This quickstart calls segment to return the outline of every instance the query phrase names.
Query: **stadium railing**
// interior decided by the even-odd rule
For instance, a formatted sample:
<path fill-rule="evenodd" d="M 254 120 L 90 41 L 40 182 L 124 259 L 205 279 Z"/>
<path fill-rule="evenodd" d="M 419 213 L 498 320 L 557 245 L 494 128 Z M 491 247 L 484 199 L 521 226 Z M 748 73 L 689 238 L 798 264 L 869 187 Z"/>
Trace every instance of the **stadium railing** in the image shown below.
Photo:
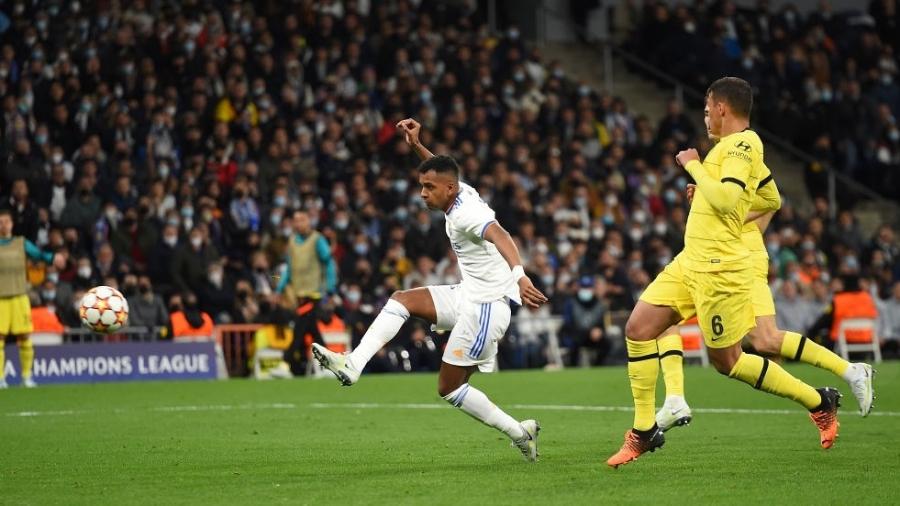
<path fill-rule="evenodd" d="M 127 326 L 112 334 L 106 335 L 96 333 L 84 328 L 66 328 L 62 334 L 43 332 L 32 334 L 32 338 L 36 344 L 92 343 L 109 342 L 149 342 L 158 340 L 160 327 L 134 326 Z M 51 342 L 56 335 L 60 336 L 60 341 L 55 343 Z"/>
<path fill-rule="evenodd" d="M 259 324 L 223 324 L 213 327 L 213 337 L 221 348 L 223 352 L 226 368 L 230 377 L 245 377 L 251 373 L 249 363 L 253 349 L 254 334 L 263 326 Z"/>

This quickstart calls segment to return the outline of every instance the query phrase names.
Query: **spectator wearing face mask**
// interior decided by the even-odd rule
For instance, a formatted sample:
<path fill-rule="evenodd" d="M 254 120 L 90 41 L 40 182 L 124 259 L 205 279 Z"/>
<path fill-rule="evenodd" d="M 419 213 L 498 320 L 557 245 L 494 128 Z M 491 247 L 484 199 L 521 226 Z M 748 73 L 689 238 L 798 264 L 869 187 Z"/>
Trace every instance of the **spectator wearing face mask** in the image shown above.
<path fill-rule="evenodd" d="M 154 293 L 150 277 L 146 275 L 136 276 L 128 275 L 123 282 L 123 289 L 129 305 L 129 326 L 139 326 L 148 327 L 155 337 L 166 337 L 168 333 L 167 329 L 170 320 L 168 311 L 161 297 Z"/>
<path fill-rule="evenodd" d="M 170 320 L 173 338 L 201 336 L 202 337 L 211 337 L 213 329 L 213 321 L 209 314 L 205 313 L 199 308 L 196 296 L 192 293 L 188 293 L 184 298 L 183 305 L 178 298 L 171 306 Z"/>
<path fill-rule="evenodd" d="M 209 265 L 206 278 L 197 294 L 200 309 L 211 315 L 215 323 L 230 323 L 232 319 L 232 312 L 234 307 L 235 291 L 235 282 L 231 275 L 227 272 L 223 263 L 216 260 Z"/>
<path fill-rule="evenodd" d="M 64 331 L 64 327 L 57 314 L 57 305 L 56 301 L 57 293 L 55 283 L 49 280 L 45 280 L 41 285 L 40 294 L 34 293 L 31 297 L 31 305 L 32 303 L 31 315 L 34 333 L 53 333 L 61 335 Z"/>
<path fill-rule="evenodd" d="M 195 226 L 190 233 L 187 243 L 179 245 L 174 254 L 171 266 L 171 277 L 175 286 L 179 291 L 196 293 L 203 290 L 211 265 L 217 260 L 219 255 L 207 241 L 203 229 L 199 226 Z"/>
<path fill-rule="evenodd" d="M 601 280 L 596 281 L 590 276 L 582 276 L 579 281 L 578 289 L 575 295 L 569 297 L 564 307 L 562 333 L 570 343 L 577 357 L 577 363 L 583 366 L 600 365 L 605 361 L 611 347 L 606 330 L 610 324 L 609 308 L 604 299 L 605 293 L 605 282 Z"/>
<path fill-rule="evenodd" d="M 171 293 L 173 286 L 171 279 L 171 267 L 174 257 L 179 245 L 179 233 L 177 224 L 167 223 L 163 229 L 160 240 L 153 249 L 149 259 L 148 268 L 148 272 L 151 280 L 156 286 L 157 291 L 164 294 Z"/>
<path fill-rule="evenodd" d="M 78 258 L 75 263 L 76 265 L 75 275 L 72 281 L 73 288 L 76 290 L 87 290 L 99 284 L 100 278 L 95 271 L 89 257 L 84 256 Z"/>
<path fill-rule="evenodd" d="M 256 295 L 253 291 L 249 282 L 245 280 L 240 280 L 235 284 L 233 304 L 231 312 L 233 323 L 249 323 L 255 321 L 260 313 L 260 309 Z"/>

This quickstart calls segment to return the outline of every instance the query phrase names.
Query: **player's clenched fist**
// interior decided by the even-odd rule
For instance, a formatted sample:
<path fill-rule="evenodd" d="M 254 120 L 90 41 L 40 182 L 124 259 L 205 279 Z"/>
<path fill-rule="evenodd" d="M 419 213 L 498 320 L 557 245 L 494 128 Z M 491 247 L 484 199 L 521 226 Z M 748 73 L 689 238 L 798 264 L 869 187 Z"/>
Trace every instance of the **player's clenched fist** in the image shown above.
<path fill-rule="evenodd" d="M 398 122 L 396 126 L 405 136 L 405 141 L 411 146 L 416 146 L 419 142 L 419 133 L 422 125 L 412 118 L 408 118 Z"/>
<path fill-rule="evenodd" d="M 698 151 L 693 148 L 688 149 L 680 152 L 676 155 L 676 162 L 684 168 L 689 162 L 700 159 Z"/>

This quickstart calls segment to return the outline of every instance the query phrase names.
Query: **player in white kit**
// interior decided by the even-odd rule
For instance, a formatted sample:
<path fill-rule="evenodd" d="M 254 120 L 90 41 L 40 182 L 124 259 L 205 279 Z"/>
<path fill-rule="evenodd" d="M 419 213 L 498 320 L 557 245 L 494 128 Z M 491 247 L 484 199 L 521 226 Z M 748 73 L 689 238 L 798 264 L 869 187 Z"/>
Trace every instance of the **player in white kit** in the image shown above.
<path fill-rule="evenodd" d="M 419 142 L 420 123 L 408 118 L 397 124 L 409 144 L 423 160 L 419 167 L 422 198 L 430 209 L 444 210 L 446 218 L 446 232 L 457 257 L 463 281 L 456 285 L 432 286 L 394 292 L 352 353 L 340 354 L 314 343 L 312 352 L 321 365 L 334 373 L 345 387 L 355 384 L 368 360 L 395 336 L 410 315 L 427 320 L 437 329 L 451 331 L 442 359 L 437 392 L 449 403 L 482 422 L 506 434 L 527 460 L 536 461 L 539 424 L 534 420 L 517 421 L 490 401 L 484 393 L 469 384 L 469 378 L 477 369 L 487 373 L 495 370 L 497 343 L 504 335 L 510 322 L 510 303 L 537 307 L 548 301 L 524 273 L 519 252 L 508 232 L 496 221 L 494 212 L 469 185 L 459 181 L 459 167 L 452 157 L 434 155 Z"/>

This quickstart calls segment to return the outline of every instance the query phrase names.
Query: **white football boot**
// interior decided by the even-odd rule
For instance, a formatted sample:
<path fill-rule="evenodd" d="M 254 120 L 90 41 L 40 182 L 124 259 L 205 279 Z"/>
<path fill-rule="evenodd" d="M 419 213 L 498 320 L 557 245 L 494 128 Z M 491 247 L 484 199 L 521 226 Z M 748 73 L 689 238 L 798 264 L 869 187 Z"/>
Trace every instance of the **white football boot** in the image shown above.
<path fill-rule="evenodd" d="M 875 371 L 869 364 L 861 363 L 852 363 L 843 376 L 849 385 L 854 396 L 857 400 L 860 414 L 864 417 L 868 416 L 872 409 L 875 397 L 874 392 L 873 383 Z"/>
<path fill-rule="evenodd" d="M 691 409 L 686 402 L 684 397 L 675 395 L 666 396 L 665 402 L 656 415 L 656 422 L 660 429 L 665 432 L 674 427 L 684 426 L 689 424 L 692 419 Z"/>
<path fill-rule="evenodd" d="M 6 389 L 8 388 L 8 384 L 6 383 L 5 379 L 0 379 L 0 389 Z"/>
<path fill-rule="evenodd" d="M 332 372 L 338 379 L 343 386 L 351 386 L 358 381 L 360 374 L 349 362 L 346 354 L 336 353 L 316 343 L 312 343 L 312 349 L 313 355 L 322 367 Z"/>
<path fill-rule="evenodd" d="M 33 378 L 29 376 L 30 377 L 23 378 L 22 385 L 26 388 L 36 388 L 38 385 L 34 380 Z"/>
<path fill-rule="evenodd" d="M 522 439 L 513 441 L 512 445 L 517 447 L 521 452 L 524 458 L 530 462 L 536 462 L 539 456 L 537 442 L 540 429 L 539 423 L 535 420 L 528 419 L 519 423 L 526 434 Z"/>

